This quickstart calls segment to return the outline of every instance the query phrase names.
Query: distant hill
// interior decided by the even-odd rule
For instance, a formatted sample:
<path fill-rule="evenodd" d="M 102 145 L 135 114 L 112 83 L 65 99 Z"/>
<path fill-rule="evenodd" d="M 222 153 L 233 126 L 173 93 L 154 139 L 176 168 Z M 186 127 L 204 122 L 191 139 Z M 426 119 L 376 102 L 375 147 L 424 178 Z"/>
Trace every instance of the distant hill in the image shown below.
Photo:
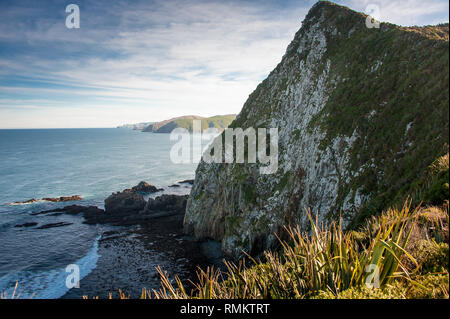
<path fill-rule="evenodd" d="M 162 133 L 169 133 L 176 128 L 185 128 L 191 133 L 193 129 L 193 120 L 201 120 L 202 126 L 202 130 L 209 128 L 216 128 L 222 130 L 228 126 L 235 119 L 236 115 L 231 114 L 229 115 L 219 115 L 205 118 L 200 116 L 191 115 L 178 117 L 163 121 L 150 124 L 146 128 L 142 129 L 143 132 Z"/>
<path fill-rule="evenodd" d="M 125 128 L 129 129 L 138 130 L 140 131 L 146 128 L 150 125 L 156 123 L 154 122 L 141 122 L 143 123 L 130 124 L 126 124 L 116 127 L 119 128 Z"/>

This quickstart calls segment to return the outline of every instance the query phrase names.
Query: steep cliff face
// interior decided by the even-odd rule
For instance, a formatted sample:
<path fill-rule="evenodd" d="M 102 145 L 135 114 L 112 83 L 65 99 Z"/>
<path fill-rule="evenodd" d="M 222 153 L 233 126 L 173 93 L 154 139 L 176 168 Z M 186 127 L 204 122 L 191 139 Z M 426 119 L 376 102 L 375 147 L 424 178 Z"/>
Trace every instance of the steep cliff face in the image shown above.
<path fill-rule="evenodd" d="M 422 28 L 405 28 L 383 23 L 377 28 L 366 28 L 366 15 L 326 2 L 320 2 L 313 6 L 279 64 L 249 97 L 242 110 L 230 127 L 235 128 L 279 128 L 279 166 L 276 174 L 260 175 L 259 164 L 218 164 L 201 162 L 197 168 L 195 182 L 188 201 L 184 223 L 185 231 L 199 238 L 211 238 L 222 241 L 223 252 L 238 258 L 244 251 L 254 254 L 271 247 L 277 241 L 276 237 L 285 225 L 298 223 L 304 227 L 308 224 L 305 212 L 307 207 L 325 221 L 342 213 L 346 225 L 387 206 L 407 195 L 432 161 L 448 149 L 448 25 Z"/>

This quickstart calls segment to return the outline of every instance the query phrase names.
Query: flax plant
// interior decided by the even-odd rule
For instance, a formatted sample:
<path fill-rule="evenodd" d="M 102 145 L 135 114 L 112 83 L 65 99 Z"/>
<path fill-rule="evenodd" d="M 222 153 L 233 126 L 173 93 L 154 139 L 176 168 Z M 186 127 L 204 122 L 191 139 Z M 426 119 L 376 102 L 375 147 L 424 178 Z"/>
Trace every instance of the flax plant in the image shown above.
<path fill-rule="evenodd" d="M 308 211 L 308 215 L 312 230 L 308 233 L 301 231 L 300 227 L 286 227 L 288 241 L 281 241 L 282 253 L 265 252 L 263 262 L 246 257 L 253 264 L 249 268 L 243 260 L 237 264 L 225 261 L 228 271 L 224 274 L 212 268 L 197 271 L 198 282 L 193 284 L 194 288 L 189 295 L 179 278 L 175 277 L 175 286 L 169 279 L 167 274 L 158 269 L 161 279 L 162 288 L 158 291 L 154 291 L 156 298 L 199 298 L 203 299 L 226 298 L 310 298 L 325 290 L 336 296 L 341 292 L 352 287 L 360 287 L 371 283 L 374 269 L 376 273 L 376 282 L 381 288 L 397 278 L 411 281 L 411 274 L 402 262 L 407 259 L 418 267 L 416 260 L 405 249 L 416 219 L 416 210 L 410 211 L 410 201 L 405 204 L 401 210 L 391 209 L 381 216 L 371 219 L 366 225 L 365 230 L 367 237 L 365 241 L 357 240 L 352 232 L 344 232 L 341 222 L 319 226 L 319 221 L 313 219 Z"/>

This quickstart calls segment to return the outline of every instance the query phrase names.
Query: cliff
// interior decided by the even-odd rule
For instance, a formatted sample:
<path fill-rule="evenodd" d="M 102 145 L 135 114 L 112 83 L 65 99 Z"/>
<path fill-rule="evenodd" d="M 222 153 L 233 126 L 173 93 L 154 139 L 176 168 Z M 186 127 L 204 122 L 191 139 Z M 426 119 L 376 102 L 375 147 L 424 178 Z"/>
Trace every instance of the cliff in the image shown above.
<path fill-rule="evenodd" d="M 271 247 L 277 242 L 275 234 L 280 234 L 286 224 L 308 225 L 306 209 L 318 214 L 319 222 L 337 218 L 342 214 L 344 226 L 355 225 L 368 216 L 400 201 L 413 192 L 431 162 L 448 151 L 449 93 L 449 64 L 448 25 L 406 28 L 382 22 L 379 28 L 366 28 L 366 15 L 328 2 L 319 2 L 312 7 L 278 65 L 250 96 L 230 128 L 279 128 L 279 163 L 277 172 L 269 175 L 260 174 L 259 164 L 220 164 L 201 162 L 196 171 L 195 181 L 187 203 L 184 227 L 186 233 L 194 234 L 197 239 L 211 238 L 221 241 L 224 253 L 236 257 L 242 256 L 242 250 L 254 255 Z"/>

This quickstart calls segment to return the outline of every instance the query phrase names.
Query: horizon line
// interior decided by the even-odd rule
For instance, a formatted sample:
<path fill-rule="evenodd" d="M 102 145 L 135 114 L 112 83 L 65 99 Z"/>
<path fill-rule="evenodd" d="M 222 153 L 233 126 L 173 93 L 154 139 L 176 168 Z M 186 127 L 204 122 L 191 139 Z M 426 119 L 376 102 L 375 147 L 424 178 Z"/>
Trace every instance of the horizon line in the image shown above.
<path fill-rule="evenodd" d="M 115 128 L 120 128 L 117 126 L 109 126 L 107 127 L 49 127 L 31 128 L 24 127 L 22 128 L 0 128 L 0 130 L 33 130 L 52 129 L 96 129 Z"/>

